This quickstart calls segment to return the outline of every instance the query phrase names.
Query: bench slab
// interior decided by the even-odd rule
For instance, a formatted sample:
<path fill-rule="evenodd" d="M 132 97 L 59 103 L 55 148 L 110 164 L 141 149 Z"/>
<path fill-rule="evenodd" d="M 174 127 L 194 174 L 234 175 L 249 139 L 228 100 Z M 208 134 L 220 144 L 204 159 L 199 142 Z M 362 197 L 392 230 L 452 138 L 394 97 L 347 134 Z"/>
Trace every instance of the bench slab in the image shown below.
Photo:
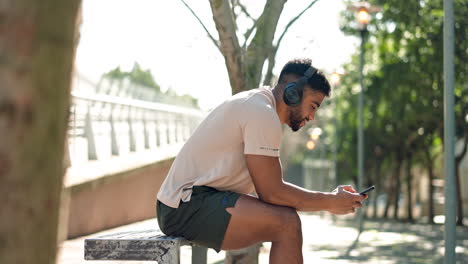
<path fill-rule="evenodd" d="M 85 260 L 141 260 L 158 261 L 159 264 L 170 264 L 179 263 L 180 259 L 179 252 L 180 246 L 192 244 L 190 242 L 182 238 L 166 236 L 160 230 L 154 229 L 149 230 L 131 231 L 111 234 L 85 240 L 85 250 L 84 255 Z"/>

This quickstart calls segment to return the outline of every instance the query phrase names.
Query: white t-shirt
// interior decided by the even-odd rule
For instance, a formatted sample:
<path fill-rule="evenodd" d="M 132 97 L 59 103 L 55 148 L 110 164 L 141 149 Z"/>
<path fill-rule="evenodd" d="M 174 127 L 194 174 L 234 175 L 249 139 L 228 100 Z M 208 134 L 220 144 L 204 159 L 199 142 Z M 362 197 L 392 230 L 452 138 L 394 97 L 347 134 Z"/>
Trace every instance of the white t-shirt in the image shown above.
<path fill-rule="evenodd" d="M 227 190 L 243 194 L 254 192 L 254 186 L 246 164 L 245 154 L 252 154 L 278 157 L 282 134 L 282 127 L 276 111 L 276 105 L 274 97 L 270 88 L 264 87 L 236 94 L 213 110 L 202 122 L 185 144 L 177 156 L 157 196 L 158 200 L 171 207 L 177 208 L 181 200 L 185 202 L 190 200 L 192 192 L 192 186 L 207 186 L 222 190 Z"/>

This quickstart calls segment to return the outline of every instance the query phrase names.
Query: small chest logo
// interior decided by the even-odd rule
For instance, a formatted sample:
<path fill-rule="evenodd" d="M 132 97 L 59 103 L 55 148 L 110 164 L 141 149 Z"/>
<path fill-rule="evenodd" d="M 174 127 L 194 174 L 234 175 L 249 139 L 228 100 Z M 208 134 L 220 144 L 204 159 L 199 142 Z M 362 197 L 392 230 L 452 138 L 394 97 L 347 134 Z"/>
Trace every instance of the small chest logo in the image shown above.
<path fill-rule="evenodd" d="M 275 151 L 279 151 L 280 150 L 276 148 L 264 147 L 260 147 L 261 150 Z"/>

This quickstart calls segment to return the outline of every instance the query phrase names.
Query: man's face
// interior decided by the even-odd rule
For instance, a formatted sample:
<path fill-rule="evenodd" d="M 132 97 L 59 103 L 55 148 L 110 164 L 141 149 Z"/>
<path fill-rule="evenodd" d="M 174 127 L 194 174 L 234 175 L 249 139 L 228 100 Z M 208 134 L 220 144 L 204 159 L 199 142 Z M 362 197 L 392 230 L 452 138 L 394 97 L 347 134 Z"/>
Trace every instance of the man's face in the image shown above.
<path fill-rule="evenodd" d="M 324 99 L 325 95 L 321 92 L 317 91 L 314 91 L 309 88 L 304 88 L 303 95 L 303 99 L 300 105 L 296 106 L 289 106 L 289 122 L 288 124 L 293 131 L 296 132 L 302 127 L 309 121 L 313 121 L 315 118 L 315 114 L 318 109 L 322 103 Z"/>

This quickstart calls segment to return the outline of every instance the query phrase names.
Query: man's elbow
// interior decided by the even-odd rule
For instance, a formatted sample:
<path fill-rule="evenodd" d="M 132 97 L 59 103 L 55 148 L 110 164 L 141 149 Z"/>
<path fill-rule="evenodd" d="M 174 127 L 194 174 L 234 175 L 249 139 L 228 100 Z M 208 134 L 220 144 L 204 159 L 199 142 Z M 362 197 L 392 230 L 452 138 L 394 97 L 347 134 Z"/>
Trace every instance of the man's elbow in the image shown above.
<path fill-rule="evenodd" d="M 267 203 L 271 204 L 284 206 L 288 206 L 292 207 L 292 204 L 286 200 L 287 195 L 284 195 L 284 189 L 280 187 L 275 187 L 277 188 L 272 188 L 267 191 L 261 192 L 258 193 L 259 199 Z"/>
<path fill-rule="evenodd" d="M 264 193 L 262 194 L 258 193 L 258 196 L 261 201 L 272 204 L 277 204 L 278 199 L 274 193 L 271 193 L 267 192 L 269 193 Z"/>

